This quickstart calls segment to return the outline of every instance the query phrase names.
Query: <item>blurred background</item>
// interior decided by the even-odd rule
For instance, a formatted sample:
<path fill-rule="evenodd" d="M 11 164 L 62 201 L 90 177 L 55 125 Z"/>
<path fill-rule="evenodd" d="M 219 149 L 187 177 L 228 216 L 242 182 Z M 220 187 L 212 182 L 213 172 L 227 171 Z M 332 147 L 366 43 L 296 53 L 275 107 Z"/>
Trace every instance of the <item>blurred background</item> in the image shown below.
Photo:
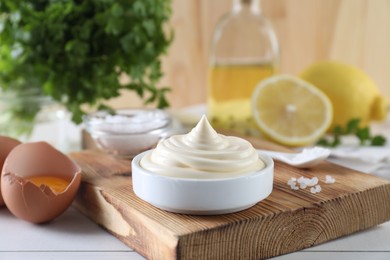
<path fill-rule="evenodd" d="M 278 37 L 281 49 L 280 72 L 296 75 L 315 61 L 324 60 L 337 60 L 354 65 L 363 70 L 376 82 L 382 94 L 390 98 L 390 34 L 389 30 L 390 20 L 390 0 L 384 0 L 293 0 L 260 0 L 261 11 L 271 22 Z M 163 60 L 164 77 L 160 84 L 170 86 L 172 90 L 168 97 L 172 108 L 180 108 L 206 102 L 207 74 L 208 55 L 212 37 L 216 23 L 220 17 L 231 9 L 232 0 L 173 0 L 170 26 L 174 32 L 174 40 Z M 133 93 L 125 93 L 121 97 L 110 101 L 111 106 L 118 107 L 139 106 L 143 102 Z"/>

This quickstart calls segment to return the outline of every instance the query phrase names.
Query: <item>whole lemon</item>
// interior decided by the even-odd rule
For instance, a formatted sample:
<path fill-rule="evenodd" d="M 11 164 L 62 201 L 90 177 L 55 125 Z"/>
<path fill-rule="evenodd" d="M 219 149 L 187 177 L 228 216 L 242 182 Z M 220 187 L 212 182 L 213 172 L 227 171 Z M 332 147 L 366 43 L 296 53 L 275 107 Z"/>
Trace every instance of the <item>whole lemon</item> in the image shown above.
<path fill-rule="evenodd" d="M 354 66 L 333 61 L 323 61 L 310 66 L 301 73 L 301 78 L 307 81 L 320 89 L 328 96 L 332 103 L 333 107 L 333 121 L 330 128 L 332 128 L 336 125 L 346 125 L 348 121 L 354 118 L 360 118 L 362 125 L 367 125 L 370 120 L 381 120 L 385 119 L 387 112 L 388 100 L 380 94 L 379 90 L 375 84 L 367 74 Z"/>

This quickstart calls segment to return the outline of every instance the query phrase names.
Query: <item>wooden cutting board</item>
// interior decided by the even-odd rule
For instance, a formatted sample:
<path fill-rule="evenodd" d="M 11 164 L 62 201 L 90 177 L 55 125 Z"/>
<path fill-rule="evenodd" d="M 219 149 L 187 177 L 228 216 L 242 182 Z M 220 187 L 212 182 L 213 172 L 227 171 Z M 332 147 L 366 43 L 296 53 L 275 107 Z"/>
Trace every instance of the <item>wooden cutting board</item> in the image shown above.
<path fill-rule="evenodd" d="M 171 213 L 161 210 L 139 199 L 132 191 L 131 166 L 130 161 L 122 160 L 91 150 L 70 154 L 83 170 L 82 183 L 74 205 L 83 213 L 142 255 L 149 259 L 263 259 L 299 250 L 359 231 L 390 220 L 390 182 L 374 176 L 368 175 L 326 162 L 324 162 L 312 169 L 298 169 L 276 162 L 273 192 L 267 199 L 246 210 L 237 213 L 215 216 L 196 216 Z M 311 178 L 317 175 L 323 190 L 316 194 L 310 193 L 309 189 L 294 191 L 286 184 L 290 178 L 301 176 Z M 255 139 L 250 139 L 255 147 L 276 150 L 281 148 L 269 143 Z M 336 183 L 327 185 L 323 182 L 326 175 L 330 175 L 336 179 Z"/>

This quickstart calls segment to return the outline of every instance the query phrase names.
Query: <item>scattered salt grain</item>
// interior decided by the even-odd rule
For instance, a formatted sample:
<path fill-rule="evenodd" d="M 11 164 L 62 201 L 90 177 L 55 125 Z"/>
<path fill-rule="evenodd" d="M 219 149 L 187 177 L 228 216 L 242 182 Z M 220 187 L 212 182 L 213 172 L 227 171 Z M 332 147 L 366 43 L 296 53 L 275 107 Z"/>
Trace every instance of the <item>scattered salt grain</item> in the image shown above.
<path fill-rule="evenodd" d="M 318 177 L 312 177 L 314 178 L 310 179 L 310 183 L 308 184 L 307 185 L 311 187 L 312 186 L 313 186 L 317 185 L 319 180 Z"/>
<path fill-rule="evenodd" d="M 314 194 L 317 193 L 321 192 L 322 189 L 320 185 L 315 185 L 317 186 L 311 187 L 310 192 Z"/>
<path fill-rule="evenodd" d="M 289 179 L 287 183 L 290 187 L 292 190 L 298 190 L 299 188 L 300 187 L 296 186 L 297 182 L 297 179 L 293 177 Z"/>
<path fill-rule="evenodd" d="M 290 186 L 291 190 L 299 190 L 299 187 L 295 185 L 292 185 Z"/>
<path fill-rule="evenodd" d="M 300 183 L 300 188 L 302 189 L 304 189 L 308 186 L 304 183 Z"/>
<path fill-rule="evenodd" d="M 325 183 L 330 184 L 332 184 L 336 182 L 335 178 L 331 177 L 333 176 L 327 175 L 325 177 Z"/>
<path fill-rule="evenodd" d="M 318 178 L 316 177 L 314 177 L 310 179 L 311 178 L 306 178 L 302 176 L 301 177 L 297 179 L 297 182 L 301 185 L 299 186 L 304 186 L 303 189 L 307 187 L 308 186 L 315 186 L 318 182 Z"/>
<path fill-rule="evenodd" d="M 297 182 L 300 184 L 306 184 L 308 179 L 302 176 L 301 177 L 297 179 Z"/>
<path fill-rule="evenodd" d="M 292 190 L 307 189 L 305 188 L 310 187 L 310 192 L 314 194 L 317 193 L 321 192 L 322 188 L 321 187 L 318 183 L 319 183 L 319 181 L 318 177 L 308 178 L 302 176 L 298 178 L 294 177 L 291 177 L 287 182 L 287 183 L 290 187 Z M 335 183 L 335 179 L 331 176 L 330 175 L 326 175 L 324 183 L 330 184 Z"/>
<path fill-rule="evenodd" d="M 296 185 L 296 178 L 293 178 L 289 179 L 287 183 L 289 186 Z"/>

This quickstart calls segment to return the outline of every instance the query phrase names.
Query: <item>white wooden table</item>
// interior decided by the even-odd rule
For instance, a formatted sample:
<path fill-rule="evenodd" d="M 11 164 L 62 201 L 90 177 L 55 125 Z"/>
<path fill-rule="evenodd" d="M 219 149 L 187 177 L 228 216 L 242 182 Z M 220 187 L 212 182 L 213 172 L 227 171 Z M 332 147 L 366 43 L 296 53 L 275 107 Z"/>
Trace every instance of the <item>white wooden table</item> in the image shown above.
<path fill-rule="evenodd" d="M 87 218 L 71 206 L 64 214 L 52 222 L 42 225 L 31 224 L 13 217 L 9 211 L 3 207 L 0 211 L 0 259 L 27 259 L 31 260 L 54 259 L 70 259 L 74 260 L 83 259 L 97 260 L 102 259 L 115 259 L 138 260 L 144 258 Z M 353 260 L 368 259 L 390 259 L 390 221 L 373 228 L 317 246 L 275 258 L 281 260 L 344 259 Z"/>

